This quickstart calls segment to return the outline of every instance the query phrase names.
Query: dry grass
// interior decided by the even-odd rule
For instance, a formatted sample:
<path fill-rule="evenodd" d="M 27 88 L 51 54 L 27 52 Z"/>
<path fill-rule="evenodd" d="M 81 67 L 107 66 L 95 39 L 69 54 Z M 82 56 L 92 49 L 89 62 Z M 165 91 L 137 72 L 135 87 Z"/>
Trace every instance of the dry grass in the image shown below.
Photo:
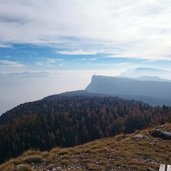
<path fill-rule="evenodd" d="M 137 131 L 133 134 L 127 135 L 120 135 L 115 137 L 98 140 L 82 145 L 71 148 L 55 148 L 48 152 L 32 151 L 25 152 L 23 155 L 17 158 L 0 165 L 0 171 L 16 171 L 17 167 L 22 164 L 26 167 L 35 171 L 39 171 L 50 170 L 56 167 L 56 171 L 59 170 L 83 171 L 87 170 L 98 171 L 102 170 L 106 171 L 110 170 L 117 171 L 146 171 L 152 169 L 157 171 L 160 163 L 171 164 L 171 141 L 154 138 L 149 135 L 149 129 L 141 131 Z M 144 135 L 144 138 L 135 138 L 134 136 L 138 134 Z M 166 124 L 165 127 L 167 130 L 171 130 L 171 124 Z"/>

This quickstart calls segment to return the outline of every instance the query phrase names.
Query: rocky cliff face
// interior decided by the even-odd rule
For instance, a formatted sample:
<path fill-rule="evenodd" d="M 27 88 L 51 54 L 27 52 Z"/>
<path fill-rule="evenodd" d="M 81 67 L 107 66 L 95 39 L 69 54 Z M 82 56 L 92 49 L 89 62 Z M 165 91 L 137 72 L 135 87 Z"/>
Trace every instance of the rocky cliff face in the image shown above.
<path fill-rule="evenodd" d="M 170 92 L 171 86 L 171 82 L 160 80 L 162 81 L 146 80 L 142 80 L 130 78 L 118 77 L 97 76 L 93 76 L 90 84 L 87 86 L 86 91 L 93 93 L 98 93 L 105 94 L 113 96 L 117 96 L 125 98 L 130 99 L 140 100 L 150 104 L 151 105 L 171 105 L 171 90 Z"/>

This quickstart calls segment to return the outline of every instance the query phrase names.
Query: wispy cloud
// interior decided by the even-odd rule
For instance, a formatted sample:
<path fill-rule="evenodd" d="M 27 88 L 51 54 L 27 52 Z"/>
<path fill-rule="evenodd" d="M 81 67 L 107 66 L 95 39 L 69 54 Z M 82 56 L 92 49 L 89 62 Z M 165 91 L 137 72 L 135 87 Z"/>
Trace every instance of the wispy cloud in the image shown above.
<path fill-rule="evenodd" d="M 59 50 L 58 53 L 69 55 L 76 55 L 97 54 L 102 52 L 107 53 L 114 57 L 142 58 L 147 59 L 162 59 L 166 60 L 171 59 L 171 40 L 171 24 L 170 20 L 171 16 L 171 0 L 151 0 L 153 1 L 146 0 L 142 1 L 124 0 L 119 1 L 113 0 L 92 0 L 88 2 L 85 0 L 65 0 L 61 1 L 49 0 L 50 1 L 42 0 L 19 1 L 17 0 L 0 0 L 0 26 L 1 30 L 0 35 L 0 44 L 9 43 L 28 43 L 58 47 L 61 49 L 68 49 L 68 51 Z"/>
<path fill-rule="evenodd" d="M 9 60 L 0 60 L 0 73 L 4 74 L 5 73 L 11 73 L 18 72 L 22 72 L 26 70 L 27 66 L 21 63 L 15 61 Z"/>
<path fill-rule="evenodd" d="M 40 66 L 41 67 L 51 67 L 56 66 L 61 67 L 62 66 L 61 61 L 62 63 L 63 59 L 53 58 L 48 58 L 46 59 L 41 60 L 37 62 L 36 61 L 36 65 Z"/>
<path fill-rule="evenodd" d="M 61 50 L 63 51 L 57 51 L 58 54 L 69 55 L 95 55 L 99 53 L 98 51 L 93 51 L 78 49 L 80 50 L 71 50 L 67 51 Z"/>
<path fill-rule="evenodd" d="M 79 60 L 84 61 L 96 61 L 98 59 L 96 58 L 82 58 Z"/>
<path fill-rule="evenodd" d="M 9 67 L 22 68 L 26 66 L 22 64 L 15 61 L 5 60 L 0 60 L 0 64 L 1 68 L 3 66 L 5 67 Z"/>
<path fill-rule="evenodd" d="M 48 64 L 51 64 L 56 63 L 56 59 L 52 58 L 48 58 L 47 61 Z"/>
<path fill-rule="evenodd" d="M 9 44 L 0 44 L 0 48 L 10 48 L 13 47 Z"/>

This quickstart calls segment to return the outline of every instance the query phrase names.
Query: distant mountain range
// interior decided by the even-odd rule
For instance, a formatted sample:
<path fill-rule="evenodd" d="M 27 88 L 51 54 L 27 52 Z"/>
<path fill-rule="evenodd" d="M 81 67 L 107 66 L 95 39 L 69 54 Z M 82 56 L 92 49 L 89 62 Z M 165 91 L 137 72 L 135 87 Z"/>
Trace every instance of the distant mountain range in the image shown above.
<path fill-rule="evenodd" d="M 154 68 L 146 68 L 140 67 L 138 68 L 130 69 L 120 74 L 121 77 L 123 77 L 136 78 L 145 76 L 152 77 L 156 77 L 167 78 L 171 79 L 171 71 L 165 70 Z"/>
<path fill-rule="evenodd" d="M 100 76 L 95 76 L 95 74 L 92 78 L 91 82 L 87 87 L 85 90 L 92 93 L 100 94 L 104 94 L 112 96 L 116 96 L 124 98 L 129 99 L 139 100 L 147 103 L 151 105 L 171 105 L 171 82 L 168 80 L 162 79 L 158 77 L 148 77 L 144 76 L 137 78 L 116 77 Z"/>
<path fill-rule="evenodd" d="M 136 79 L 142 81 L 160 81 L 167 82 L 171 82 L 170 80 L 161 78 L 157 76 L 141 76 L 134 79 Z"/>

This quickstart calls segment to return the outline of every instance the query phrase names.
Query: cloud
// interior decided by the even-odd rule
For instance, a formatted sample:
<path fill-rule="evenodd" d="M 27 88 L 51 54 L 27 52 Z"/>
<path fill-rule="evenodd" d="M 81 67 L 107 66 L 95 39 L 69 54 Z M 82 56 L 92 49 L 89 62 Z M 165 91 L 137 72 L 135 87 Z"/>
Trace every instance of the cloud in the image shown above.
<path fill-rule="evenodd" d="M 58 54 L 69 55 L 95 55 L 99 53 L 98 51 L 90 51 L 84 50 L 78 49 L 80 50 L 73 50 L 67 51 L 61 50 L 63 51 L 57 51 Z"/>
<path fill-rule="evenodd" d="M 56 63 L 56 59 L 52 58 L 48 58 L 47 61 L 47 63 L 51 64 Z"/>
<path fill-rule="evenodd" d="M 0 35 L 0 44 L 13 43 L 28 43 L 42 45 L 53 46 L 62 49 L 69 49 L 66 51 L 60 50 L 59 53 L 69 55 L 98 54 L 102 52 L 106 53 L 113 57 L 141 58 L 154 60 L 158 59 L 171 60 L 171 40 L 171 24 L 170 20 L 171 16 L 171 0 L 146 0 L 142 1 L 124 0 L 119 1 L 113 0 L 92 0 L 88 2 L 85 0 L 65 0 L 61 1 L 51 0 L 32 0 L 28 1 L 16 0 L 0 0 L 0 26 L 1 30 Z"/>
<path fill-rule="evenodd" d="M 96 58 L 82 58 L 79 60 L 84 61 L 96 61 L 98 59 Z"/>
<path fill-rule="evenodd" d="M 15 61 L 5 60 L 0 60 L 0 66 L 13 67 L 18 68 L 22 68 L 26 66 L 22 64 Z"/>
<path fill-rule="evenodd" d="M 11 48 L 13 47 L 9 44 L 0 44 L 0 48 Z"/>
<path fill-rule="evenodd" d="M 53 58 L 46 58 L 48 59 L 41 60 L 37 62 L 36 61 L 36 65 L 40 66 L 41 67 L 51 67 L 56 66 L 61 67 L 62 66 L 61 61 L 62 63 L 63 59 Z"/>
<path fill-rule="evenodd" d="M 27 67 L 26 66 L 26 65 L 20 63 L 15 61 L 9 60 L 0 60 L 0 73 L 3 73 L 1 74 L 6 73 L 21 72 L 25 71 Z"/>

